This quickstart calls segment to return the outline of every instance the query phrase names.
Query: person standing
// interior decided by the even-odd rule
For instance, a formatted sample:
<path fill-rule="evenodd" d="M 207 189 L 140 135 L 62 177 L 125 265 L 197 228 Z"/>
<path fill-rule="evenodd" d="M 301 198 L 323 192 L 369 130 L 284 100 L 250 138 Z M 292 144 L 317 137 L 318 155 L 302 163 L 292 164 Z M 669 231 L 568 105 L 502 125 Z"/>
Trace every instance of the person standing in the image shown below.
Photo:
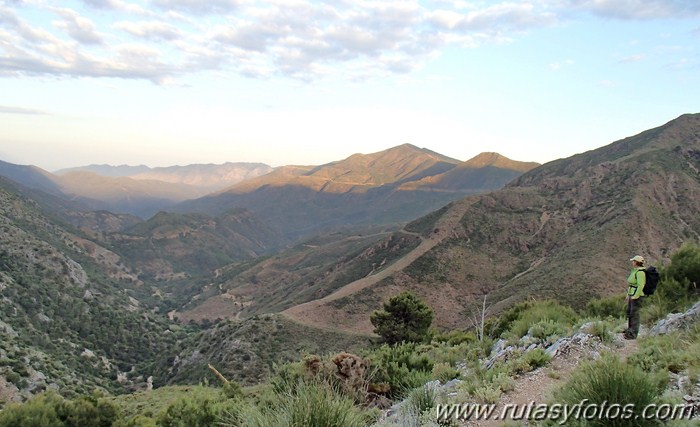
<path fill-rule="evenodd" d="M 628 327 L 624 334 L 624 339 L 636 339 L 639 331 L 640 321 L 640 311 L 644 298 L 643 290 L 646 283 L 645 264 L 645 260 L 641 255 L 637 255 L 630 259 L 632 266 L 632 270 L 627 280 L 628 286 L 626 299 L 627 307 Z"/>

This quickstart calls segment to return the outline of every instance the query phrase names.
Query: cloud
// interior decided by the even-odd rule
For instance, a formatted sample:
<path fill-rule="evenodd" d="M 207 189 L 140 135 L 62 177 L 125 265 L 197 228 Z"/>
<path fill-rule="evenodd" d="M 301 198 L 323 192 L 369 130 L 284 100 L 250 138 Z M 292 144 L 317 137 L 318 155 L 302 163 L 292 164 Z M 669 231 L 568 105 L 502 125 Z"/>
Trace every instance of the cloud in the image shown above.
<path fill-rule="evenodd" d="M 644 60 L 646 55 L 642 54 L 634 54 L 636 55 L 632 55 L 625 57 L 624 57 L 618 60 L 619 63 L 626 63 L 639 62 Z"/>
<path fill-rule="evenodd" d="M 512 30 L 521 31 L 533 28 L 548 26 L 555 23 L 559 20 L 554 13 L 546 10 L 538 10 L 532 3 L 501 3 L 478 10 L 463 13 L 452 10 L 437 10 L 431 14 L 431 19 L 434 24 L 445 29 L 461 31 L 480 31 L 490 33 L 496 33 L 506 30 Z"/>
<path fill-rule="evenodd" d="M 114 28 L 122 30 L 134 36 L 141 38 L 153 40 L 172 40 L 179 39 L 184 34 L 181 30 L 174 26 L 167 23 L 158 21 L 138 22 L 121 21 L 113 24 Z"/>
<path fill-rule="evenodd" d="M 50 113 L 41 110 L 26 108 L 23 107 L 5 106 L 0 105 L 0 114 L 9 114 L 32 115 L 47 115 Z"/>
<path fill-rule="evenodd" d="M 567 60 L 559 62 L 557 62 L 549 64 L 549 68 L 554 71 L 557 71 L 564 67 L 572 66 L 574 64 L 574 60 L 568 59 Z"/>
<path fill-rule="evenodd" d="M 69 9 L 53 9 L 56 14 L 64 19 L 61 21 L 54 21 L 53 24 L 56 28 L 62 29 L 74 39 L 79 42 L 85 44 L 102 44 L 103 42 L 102 35 L 97 32 L 95 24 L 89 19 L 81 16 L 74 11 Z"/>
<path fill-rule="evenodd" d="M 122 11 L 135 14 L 142 15 L 151 15 L 152 13 L 138 5 L 124 2 L 123 0 L 82 0 L 83 3 L 93 8 L 98 9 L 105 10 Z"/>
<path fill-rule="evenodd" d="M 252 0 L 152 0 L 130 3 L 126 0 L 80 0 L 86 7 L 79 11 L 49 6 L 50 2 L 39 0 L 25 1 L 21 7 L 10 7 L 18 2 L 0 1 L 0 54 L 0 74 L 16 76 L 50 75 L 134 78 L 162 82 L 190 74 L 211 70 L 260 78 L 282 76 L 308 81 L 331 75 L 342 75 L 351 80 L 410 73 L 424 66 L 449 47 L 476 48 L 486 44 L 511 42 L 524 33 L 560 23 L 586 13 L 618 19 L 650 19 L 655 16 L 666 17 L 694 16 L 700 9 L 700 2 L 673 0 L 558 0 L 474 2 L 461 0 L 340 1 L 278 0 L 259 2 Z M 50 25 L 35 18 L 47 10 L 60 17 Z M 554 62 L 549 67 L 555 71 L 569 65 L 565 62 Z M 139 42 L 137 50 L 130 42 Z"/>
<path fill-rule="evenodd" d="M 686 18 L 700 16 L 700 2 L 693 0 L 569 0 L 569 5 L 576 8 L 588 11 L 596 15 L 608 18 L 628 20 L 647 20 L 651 19 Z"/>
<path fill-rule="evenodd" d="M 152 0 L 152 3 L 159 8 L 168 11 L 177 11 L 195 14 L 195 15 L 224 14 L 233 12 L 241 5 L 242 1 L 236 0 L 208 0 L 204 1 L 200 0 Z"/>

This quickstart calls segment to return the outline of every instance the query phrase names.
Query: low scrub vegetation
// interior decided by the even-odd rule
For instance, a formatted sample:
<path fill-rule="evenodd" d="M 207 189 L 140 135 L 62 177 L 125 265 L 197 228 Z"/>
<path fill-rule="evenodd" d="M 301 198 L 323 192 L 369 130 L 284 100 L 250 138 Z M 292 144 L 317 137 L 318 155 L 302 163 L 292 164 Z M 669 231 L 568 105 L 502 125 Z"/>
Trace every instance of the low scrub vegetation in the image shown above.
<path fill-rule="evenodd" d="M 23 404 L 9 404 L 0 413 L 0 427 L 96 425 L 122 427 L 229 426 L 266 426 L 279 427 L 306 426 L 435 425 L 432 412 L 437 403 L 498 402 L 502 395 L 515 390 L 519 376 L 547 365 L 551 358 L 542 348 L 581 330 L 611 344 L 624 323 L 623 300 L 619 297 L 593 299 L 581 313 L 553 301 L 525 301 L 484 324 L 485 336 L 479 339 L 473 331 L 451 331 L 444 333 L 430 331 L 422 322 L 418 333 L 396 334 L 411 324 L 401 321 L 399 305 L 432 318 L 431 309 L 414 296 L 403 296 L 385 307 L 383 319 L 390 327 L 384 341 L 354 353 L 343 352 L 324 355 L 308 354 L 301 360 L 273 365 L 271 377 L 264 383 L 241 389 L 234 381 L 221 388 L 205 386 L 165 387 L 148 392 L 111 398 L 95 395 L 68 400 L 49 391 Z M 585 399 L 591 403 L 633 403 L 637 409 L 651 403 L 676 402 L 677 398 L 664 393 L 670 375 L 684 375 L 693 386 L 700 378 L 700 326 L 692 326 L 664 335 L 640 338 L 638 351 L 622 361 L 613 354 L 603 353 L 598 359 L 582 363 L 554 395 L 556 403 L 577 404 Z M 697 270 L 680 264 L 700 264 L 700 248 L 688 245 L 673 257 L 671 264 L 661 268 L 663 278 L 656 295 L 648 299 L 647 326 L 658 317 L 649 314 L 672 308 L 677 311 L 687 308 L 698 296 L 691 277 Z M 404 421 L 401 425 L 381 420 L 382 411 L 399 402 Z M 510 344 L 518 344 L 507 357 L 484 364 L 495 347 Z M 632 425 L 606 420 L 570 421 L 567 425 L 592 426 Z M 436 386 L 459 378 L 455 396 L 449 397 Z M 12 367 L 11 361 L 0 359 L 0 369 Z M 648 424 L 639 423 L 633 425 L 659 425 L 652 419 Z"/>

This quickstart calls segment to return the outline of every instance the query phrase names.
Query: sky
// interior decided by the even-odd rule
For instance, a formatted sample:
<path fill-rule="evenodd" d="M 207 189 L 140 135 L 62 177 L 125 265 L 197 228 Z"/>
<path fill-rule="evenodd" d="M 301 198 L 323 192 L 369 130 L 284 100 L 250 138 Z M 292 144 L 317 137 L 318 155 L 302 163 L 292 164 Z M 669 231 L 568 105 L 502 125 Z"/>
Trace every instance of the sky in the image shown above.
<path fill-rule="evenodd" d="M 273 166 L 322 164 L 360 153 L 371 153 L 408 143 L 464 161 L 484 151 L 497 152 L 514 160 L 545 162 L 593 149 L 663 124 L 683 114 L 700 112 L 700 0 L 563 0 L 495 1 L 439 0 L 426 1 L 194 0 L 0 0 L 0 161 L 35 165 L 50 171 L 89 164 L 168 166 L 197 163 L 260 162 Z"/>

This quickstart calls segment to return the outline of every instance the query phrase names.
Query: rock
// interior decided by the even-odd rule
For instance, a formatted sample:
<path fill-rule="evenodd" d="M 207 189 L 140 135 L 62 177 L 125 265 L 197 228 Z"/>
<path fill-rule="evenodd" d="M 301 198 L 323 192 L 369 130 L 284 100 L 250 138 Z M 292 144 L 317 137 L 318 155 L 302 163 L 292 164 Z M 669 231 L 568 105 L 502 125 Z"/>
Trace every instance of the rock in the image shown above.
<path fill-rule="evenodd" d="M 500 339 L 494 343 L 491 349 L 490 354 L 498 353 L 504 350 L 506 346 L 507 342 L 507 341 L 503 339 Z"/>
<path fill-rule="evenodd" d="M 570 342 L 569 338 L 565 337 L 558 340 L 552 345 L 545 350 L 545 354 L 546 354 L 552 358 L 556 357 L 560 352 L 567 348 Z"/>
<path fill-rule="evenodd" d="M 686 327 L 697 321 L 700 316 L 700 300 L 684 313 L 672 313 L 667 315 L 666 318 L 659 320 L 655 326 L 650 329 L 649 335 L 653 336 L 673 332 Z"/>
<path fill-rule="evenodd" d="M 453 379 L 449 381 L 443 386 L 443 389 L 447 392 L 452 392 L 456 390 L 458 386 L 462 384 L 465 381 L 457 379 Z"/>
<path fill-rule="evenodd" d="M 81 354 L 82 357 L 90 358 L 94 358 L 95 357 L 95 353 L 87 348 L 83 350 L 83 351 Z"/>

